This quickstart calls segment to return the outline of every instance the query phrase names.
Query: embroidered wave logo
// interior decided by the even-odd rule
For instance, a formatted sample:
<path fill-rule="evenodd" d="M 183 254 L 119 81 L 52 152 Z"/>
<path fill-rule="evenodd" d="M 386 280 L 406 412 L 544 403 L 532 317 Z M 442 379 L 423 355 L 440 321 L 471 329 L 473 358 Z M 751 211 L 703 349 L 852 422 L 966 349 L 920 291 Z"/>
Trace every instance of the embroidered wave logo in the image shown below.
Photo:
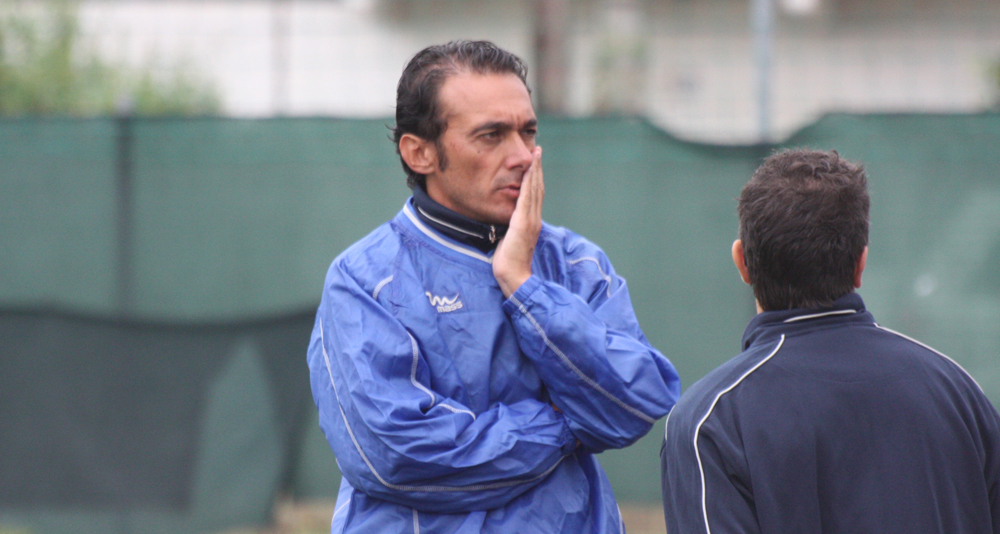
<path fill-rule="evenodd" d="M 424 293 L 428 298 L 431 305 L 436 307 L 437 313 L 445 313 L 457 310 L 463 307 L 463 303 L 459 299 L 459 295 L 457 294 L 453 297 L 449 298 L 432 295 L 429 291 Z"/>

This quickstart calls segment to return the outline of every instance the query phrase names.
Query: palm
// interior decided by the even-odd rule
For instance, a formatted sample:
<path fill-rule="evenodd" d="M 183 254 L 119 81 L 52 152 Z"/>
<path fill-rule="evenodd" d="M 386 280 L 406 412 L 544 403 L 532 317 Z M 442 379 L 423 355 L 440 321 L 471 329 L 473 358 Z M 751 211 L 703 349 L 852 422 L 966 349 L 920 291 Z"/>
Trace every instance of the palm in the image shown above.
<path fill-rule="evenodd" d="M 505 237 L 499 243 L 493 258 L 493 272 L 505 296 L 509 298 L 531 274 L 531 262 L 542 224 L 541 214 L 544 195 L 544 185 L 541 161 L 541 147 L 536 147 L 534 151 L 534 161 L 525 174 L 521 185 L 520 194 Z"/>

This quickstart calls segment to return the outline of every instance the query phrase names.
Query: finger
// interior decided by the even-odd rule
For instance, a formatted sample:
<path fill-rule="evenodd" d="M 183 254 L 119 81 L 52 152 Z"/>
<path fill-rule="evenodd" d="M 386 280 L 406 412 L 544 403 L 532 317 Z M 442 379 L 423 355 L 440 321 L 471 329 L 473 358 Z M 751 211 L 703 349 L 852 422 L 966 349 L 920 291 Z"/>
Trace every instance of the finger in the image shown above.
<path fill-rule="evenodd" d="M 539 220 L 541 217 L 541 213 L 544 196 L 544 175 L 542 165 L 542 146 L 536 146 L 534 150 L 534 160 L 532 164 L 533 169 L 533 178 L 531 186 L 532 190 L 532 209 L 533 213 Z"/>
<path fill-rule="evenodd" d="M 534 211 L 535 197 L 537 193 L 535 185 L 537 181 L 536 177 L 537 171 L 537 158 L 535 158 L 524 173 L 520 189 L 520 193 L 516 203 L 512 219 L 511 225 L 515 225 L 515 220 L 530 218 Z"/>
<path fill-rule="evenodd" d="M 533 160 L 524 174 L 521 189 L 522 195 L 525 205 L 529 212 L 533 211 L 537 192 L 538 175 L 540 168 L 540 164 L 538 156 L 537 146 L 532 155 L 533 155 Z"/>
<path fill-rule="evenodd" d="M 540 195 L 544 190 L 538 186 L 541 179 L 540 147 L 535 147 L 532 152 L 533 159 L 523 176 L 520 191 L 510 223 L 510 229 L 516 233 L 521 228 L 530 233 L 537 231 L 533 228 L 540 226 L 541 213 L 540 206 L 541 200 Z"/>
<path fill-rule="evenodd" d="M 532 209 L 531 206 L 533 194 L 531 192 L 531 187 L 532 179 L 529 172 L 526 172 L 522 181 L 519 193 L 512 216 L 510 226 L 517 227 L 521 225 Z"/>

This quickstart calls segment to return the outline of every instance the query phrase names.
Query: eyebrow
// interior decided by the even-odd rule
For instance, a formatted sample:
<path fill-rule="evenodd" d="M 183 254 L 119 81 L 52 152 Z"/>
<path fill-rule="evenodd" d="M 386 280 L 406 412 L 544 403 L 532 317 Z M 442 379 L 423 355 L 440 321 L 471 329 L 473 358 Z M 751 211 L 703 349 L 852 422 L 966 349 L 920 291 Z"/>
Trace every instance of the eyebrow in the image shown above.
<path fill-rule="evenodd" d="M 471 135 L 477 135 L 480 133 L 491 130 L 506 130 L 513 129 L 513 125 L 511 122 L 503 121 L 492 121 L 481 125 L 472 130 Z M 538 122 L 537 119 L 531 119 L 524 124 L 523 128 L 529 128 L 536 127 Z"/>

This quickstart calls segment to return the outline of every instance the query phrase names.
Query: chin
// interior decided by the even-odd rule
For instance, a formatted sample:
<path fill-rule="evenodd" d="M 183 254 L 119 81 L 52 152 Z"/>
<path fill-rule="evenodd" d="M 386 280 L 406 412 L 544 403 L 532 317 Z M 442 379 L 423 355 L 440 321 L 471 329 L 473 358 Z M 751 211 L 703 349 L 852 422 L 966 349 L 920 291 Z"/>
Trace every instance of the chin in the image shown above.
<path fill-rule="evenodd" d="M 513 211 L 501 214 L 497 214 L 497 216 L 493 218 L 493 221 L 489 224 L 494 224 L 507 226 L 510 222 L 512 217 Z"/>
<path fill-rule="evenodd" d="M 510 217 L 505 218 L 496 216 L 489 216 L 478 221 L 488 225 L 508 226 L 510 222 Z"/>
<path fill-rule="evenodd" d="M 509 225 L 514 210 L 512 206 L 510 209 L 495 210 L 483 213 L 482 216 L 476 219 L 485 224 L 498 225 Z"/>

